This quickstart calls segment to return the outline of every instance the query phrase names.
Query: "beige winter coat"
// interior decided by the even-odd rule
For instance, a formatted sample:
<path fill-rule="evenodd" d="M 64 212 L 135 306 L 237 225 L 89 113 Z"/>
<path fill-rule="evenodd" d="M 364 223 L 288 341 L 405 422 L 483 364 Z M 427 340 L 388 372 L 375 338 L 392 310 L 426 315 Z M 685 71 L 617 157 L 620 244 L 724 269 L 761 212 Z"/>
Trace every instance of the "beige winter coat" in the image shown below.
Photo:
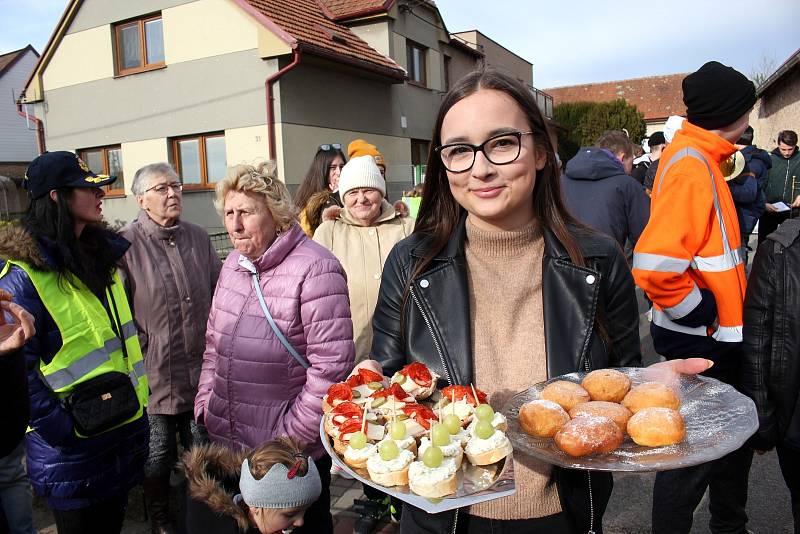
<path fill-rule="evenodd" d="M 384 200 L 382 204 L 380 217 L 369 227 L 360 227 L 344 208 L 335 220 L 325 220 L 316 230 L 313 239 L 333 252 L 346 271 L 350 301 L 354 340 L 356 351 L 356 363 L 369 357 L 372 341 L 372 318 L 378 295 L 384 264 L 390 251 L 395 244 L 412 233 L 414 226 L 414 219 L 398 214 L 393 206 Z"/>

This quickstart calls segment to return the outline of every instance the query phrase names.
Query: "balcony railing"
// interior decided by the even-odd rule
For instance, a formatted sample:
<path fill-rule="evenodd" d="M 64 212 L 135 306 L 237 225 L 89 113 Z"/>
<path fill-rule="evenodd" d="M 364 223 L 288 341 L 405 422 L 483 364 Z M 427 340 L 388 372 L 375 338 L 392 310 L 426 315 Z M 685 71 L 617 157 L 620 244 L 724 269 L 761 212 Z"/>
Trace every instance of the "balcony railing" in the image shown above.
<path fill-rule="evenodd" d="M 547 93 L 536 88 L 530 85 L 529 88 L 532 92 L 541 111 L 546 118 L 553 118 L 553 97 Z"/>

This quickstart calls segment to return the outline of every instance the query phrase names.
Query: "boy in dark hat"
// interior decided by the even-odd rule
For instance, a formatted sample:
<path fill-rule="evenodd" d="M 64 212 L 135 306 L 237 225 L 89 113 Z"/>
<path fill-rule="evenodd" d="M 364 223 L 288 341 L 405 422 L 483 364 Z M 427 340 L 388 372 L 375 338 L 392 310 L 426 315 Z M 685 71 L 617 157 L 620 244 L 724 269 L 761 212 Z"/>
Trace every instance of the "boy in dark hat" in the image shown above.
<path fill-rule="evenodd" d="M 665 137 L 663 131 L 655 131 L 647 140 L 649 153 L 642 157 L 639 162 L 635 164 L 631 176 L 641 184 L 644 184 L 645 175 L 650 167 L 658 161 L 666 144 Z"/>
<path fill-rule="evenodd" d="M 743 303 L 746 285 L 739 224 L 735 205 L 720 165 L 736 151 L 735 143 L 748 126 L 748 116 L 756 100 L 755 86 L 745 76 L 732 68 L 713 61 L 683 79 L 683 96 L 688 118 L 662 154 L 653 186 L 650 219 L 635 248 L 633 270 L 636 282 L 653 302 L 651 332 L 655 350 L 668 359 L 702 356 L 715 363 L 705 374 L 738 387 L 740 378 Z M 747 481 L 753 451 L 745 447 L 716 460 L 697 466 L 658 473 L 654 487 L 652 531 L 656 534 L 690 532 L 694 511 L 706 490 L 710 488 L 710 532 L 745 532 Z"/>

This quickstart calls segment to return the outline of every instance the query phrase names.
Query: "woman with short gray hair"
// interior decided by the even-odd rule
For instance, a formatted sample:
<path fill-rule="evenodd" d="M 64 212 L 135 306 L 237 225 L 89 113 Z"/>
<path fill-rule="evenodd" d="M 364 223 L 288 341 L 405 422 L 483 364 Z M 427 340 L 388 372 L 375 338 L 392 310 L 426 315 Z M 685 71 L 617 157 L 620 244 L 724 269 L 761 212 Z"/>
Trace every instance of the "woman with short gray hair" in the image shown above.
<path fill-rule="evenodd" d="M 132 190 L 141 209 L 137 219 L 119 231 L 132 245 L 123 259 L 129 282 L 134 319 L 138 327 L 151 393 L 148 408 L 150 419 L 150 454 L 145 469 L 144 489 L 153 532 L 164 533 L 173 531 L 169 507 L 169 475 L 177 459 L 176 432 L 180 437 L 182 447 L 187 448 L 200 438 L 192 413 L 202 362 L 206 324 L 214 290 L 222 263 L 203 227 L 180 220 L 182 205 L 182 182 L 168 163 L 154 163 L 141 168 L 135 174 Z"/>

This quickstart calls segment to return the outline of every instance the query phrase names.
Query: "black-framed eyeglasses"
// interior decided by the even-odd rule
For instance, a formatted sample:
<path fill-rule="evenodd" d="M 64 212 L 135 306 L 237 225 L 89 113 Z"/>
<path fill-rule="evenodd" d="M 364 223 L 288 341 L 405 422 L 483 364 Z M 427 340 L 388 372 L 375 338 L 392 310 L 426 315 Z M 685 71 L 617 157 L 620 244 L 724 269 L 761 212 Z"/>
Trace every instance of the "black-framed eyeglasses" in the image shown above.
<path fill-rule="evenodd" d="M 318 150 L 318 151 L 322 151 L 341 150 L 342 146 L 341 144 L 337 143 L 332 143 L 328 144 L 323 144 L 319 145 Z"/>
<path fill-rule="evenodd" d="M 181 193 L 183 186 L 183 184 L 179 182 L 172 182 L 174 183 L 163 184 L 159 184 L 155 186 L 149 188 L 144 191 L 146 192 L 153 191 L 160 195 L 167 195 L 170 188 L 176 193 Z"/>
<path fill-rule="evenodd" d="M 517 160 L 521 152 L 521 139 L 523 135 L 533 134 L 533 131 L 521 132 L 517 131 L 498 134 L 491 137 L 479 145 L 474 145 L 466 143 L 450 143 L 434 148 L 448 172 L 459 173 L 468 171 L 474 164 L 477 151 L 481 151 L 490 163 L 497 165 L 504 165 L 509 164 Z"/>

